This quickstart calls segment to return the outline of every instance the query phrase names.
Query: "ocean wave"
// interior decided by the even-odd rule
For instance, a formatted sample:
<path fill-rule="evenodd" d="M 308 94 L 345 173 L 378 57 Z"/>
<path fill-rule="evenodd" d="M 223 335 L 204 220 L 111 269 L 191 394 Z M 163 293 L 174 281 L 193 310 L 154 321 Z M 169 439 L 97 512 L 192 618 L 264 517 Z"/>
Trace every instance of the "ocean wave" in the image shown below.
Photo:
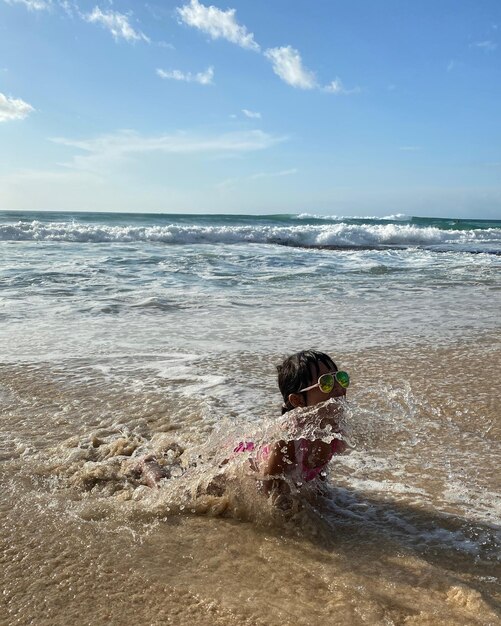
<path fill-rule="evenodd" d="M 399 213 L 386 216 L 348 216 L 326 215 L 315 214 L 304 212 L 294 216 L 296 219 L 305 220 L 334 221 L 339 221 L 339 222 L 347 220 L 352 221 L 388 221 L 409 222 L 414 218 L 403 213 Z"/>
<path fill-rule="evenodd" d="M 384 216 L 378 219 L 385 220 L 400 221 L 402 222 L 407 221 L 411 221 L 412 217 L 402 213 L 396 213 L 398 214 L 387 215 L 389 216 Z M 376 219 L 378 218 L 374 218 L 372 219 Z"/>
<path fill-rule="evenodd" d="M 488 247 L 490 251 L 501 251 L 501 229 L 496 228 L 461 230 L 444 230 L 431 226 L 422 226 L 405 223 L 371 224 L 352 224 L 341 222 L 332 224 L 274 225 L 259 224 L 249 225 L 183 225 L 173 224 L 146 226 L 87 224 L 72 222 L 43 222 L 34 220 L 30 222 L 20 222 L 0 226 L 0 241 L 28 241 L 98 243 L 108 242 L 127 243 L 139 242 L 173 244 L 224 244 L 251 243 L 314 247 L 367 248 L 392 247 L 442 247 L 446 249 L 479 250 Z"/>

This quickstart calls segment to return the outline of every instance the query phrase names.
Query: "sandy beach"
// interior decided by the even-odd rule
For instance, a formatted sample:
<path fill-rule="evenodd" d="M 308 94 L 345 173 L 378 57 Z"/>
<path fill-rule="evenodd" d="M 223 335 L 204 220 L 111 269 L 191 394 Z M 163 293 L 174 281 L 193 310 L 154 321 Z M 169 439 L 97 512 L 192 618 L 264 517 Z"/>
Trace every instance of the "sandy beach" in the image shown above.
<path fill-rule="evenodd" d="M 170 417 L 171 406 L 158 412 L 159 397 L 141 390 L 129 391 L 125 397 L 109 393 L 104 381 L 95 376 L 91 386 L 72 380 L 70 363 L 54 371 L 47 364 L 2 366 L 2 435 L 9 440 L 9 427 L 17 430 L 17 451 L 2 463 L 2 584 L 7 623 L 66 624 L 129 624 L 135 620 L 153 624 L 312 624 L 321 621 L 331 624 L 498 624 L 500 593 L 499 467 L 501 440 L 495 391 L 500 362 L 499 335 L 487 334 L 445 347 L 420 346 L 356 352 L 348 356 L 356 384 L 352 395 L 355 451 L 332 462 L 328 486 L 320 493 L 308 495 L 292 516 L 282 514 L 254 492 L 243 474 L 228 469 L 234 485 L 216 496 L 192 489 L 219 471 L 208 458 L 199 474 L 169 479 L 181 483 L 182 489 L 163 486 L 155 490 L 135 484 L 119 470 L 140 443 L 151 448 L 160 435 L 207 452 L 200 428 L 185 428 L 200 423 L 195 410 L 181 429 Z M 464 362 L 470 370 L 483 371 L 473 394 L 464 385 Z M 112 415 L 120 414 L 122 426 L 112 425 Z M 439 386 L 426 375 L 430 369 L 435 372 Z M 382 384 L 390 393 L 380 394 Z"/>

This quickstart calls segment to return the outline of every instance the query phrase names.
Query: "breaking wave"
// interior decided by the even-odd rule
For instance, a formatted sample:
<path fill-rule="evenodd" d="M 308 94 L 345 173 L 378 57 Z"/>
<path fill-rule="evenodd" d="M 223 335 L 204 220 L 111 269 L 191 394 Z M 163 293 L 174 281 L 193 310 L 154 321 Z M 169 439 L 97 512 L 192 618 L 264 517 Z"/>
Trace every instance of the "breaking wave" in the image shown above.
<path fill-rule="evenodd" d="M 351 224 L 345 223 L 290 225 L 195 225 L 184 225 L 174 224 L 143 226 L 88 224 L 73 222 L 45 222 L 34 221 L 0 225 L 0 241 L 30 241 L 96 243 L 110 242 L 125 243 L 138 242 L 172 244 L 235 244 L 242 243 L 273 244 L 293 246 L 346 248 L 421 247 L 445 250 L 497 252 L 501 251 L 501 228 L 459 230 L 445 230 L 432 226 L 423 227 L 407 223 L 365 224 Z"/>

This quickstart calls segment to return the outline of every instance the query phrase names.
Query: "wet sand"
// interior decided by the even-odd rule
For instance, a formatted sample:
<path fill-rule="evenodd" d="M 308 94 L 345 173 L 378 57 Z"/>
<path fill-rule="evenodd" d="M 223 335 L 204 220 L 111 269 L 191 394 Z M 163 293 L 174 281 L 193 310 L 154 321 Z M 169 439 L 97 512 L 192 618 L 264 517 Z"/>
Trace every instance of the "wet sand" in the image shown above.
<path fill-rule="evenodd" d="M 185 499 L 187 489 L 217 473 L 208 448 L 218 423 L 197 398 L 162 397 L 161 389 L 121 389 L 96 376 L 84 379 L 84 364 L 5 364 L 0 367 L 1 451 L 1 537 L 2 624 L 221 624 L 292 625 L 329 624 L 490 625 L 501 623 L 500 496 L 501 433 L 498 392 L 501 357 L 499 334 L 489 333 L 442 346 L 404 345 L 339 356 L 353 376 L 353 453 L 332 462 L 329 485 L 300 499 L 293 515 L 282 513 L 260 498 L 236 472 L 229 488 L 217 494 Z M 125 463 L 137 450 L 168 439 L 181 441 L 186 448 L 202 446 L 208 457 L 182 489 L 173 489 L 175 476 L 155 491 L 143 486 L 122 471 Z M 244 355 L 237 361 L 244 375 L 262 377 L 263 386 L 270 385 L 270 411 L 277 399 L 270 377 L 277 355 L 261 358 Z"/>

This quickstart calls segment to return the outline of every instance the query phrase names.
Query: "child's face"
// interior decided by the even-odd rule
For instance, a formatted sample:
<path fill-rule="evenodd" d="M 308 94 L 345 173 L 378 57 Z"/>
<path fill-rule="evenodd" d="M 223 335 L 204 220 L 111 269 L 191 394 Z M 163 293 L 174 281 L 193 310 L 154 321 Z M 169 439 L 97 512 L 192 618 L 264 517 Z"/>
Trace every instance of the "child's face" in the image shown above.
<path fill-rule="evenodd" d="M 318 386 L 306 392 L 305 391 L 306 401 L 306 406 L 313 406 L 319 403 L 321 403 L 331 398 L 344 397 L 346 394 L 346 389 L 340 386 L 336 380 L 334 387 L 330 393 L 323 393 Z M 315 384 L 320 376 L 327 373 L 333 373 L 335 370 L 331 367 L 329 367 L 323 363 L 319 363 L 319 371 L 318 376 L 315 371 L 311 371 L 311 381 L 309 385 Z"/>

